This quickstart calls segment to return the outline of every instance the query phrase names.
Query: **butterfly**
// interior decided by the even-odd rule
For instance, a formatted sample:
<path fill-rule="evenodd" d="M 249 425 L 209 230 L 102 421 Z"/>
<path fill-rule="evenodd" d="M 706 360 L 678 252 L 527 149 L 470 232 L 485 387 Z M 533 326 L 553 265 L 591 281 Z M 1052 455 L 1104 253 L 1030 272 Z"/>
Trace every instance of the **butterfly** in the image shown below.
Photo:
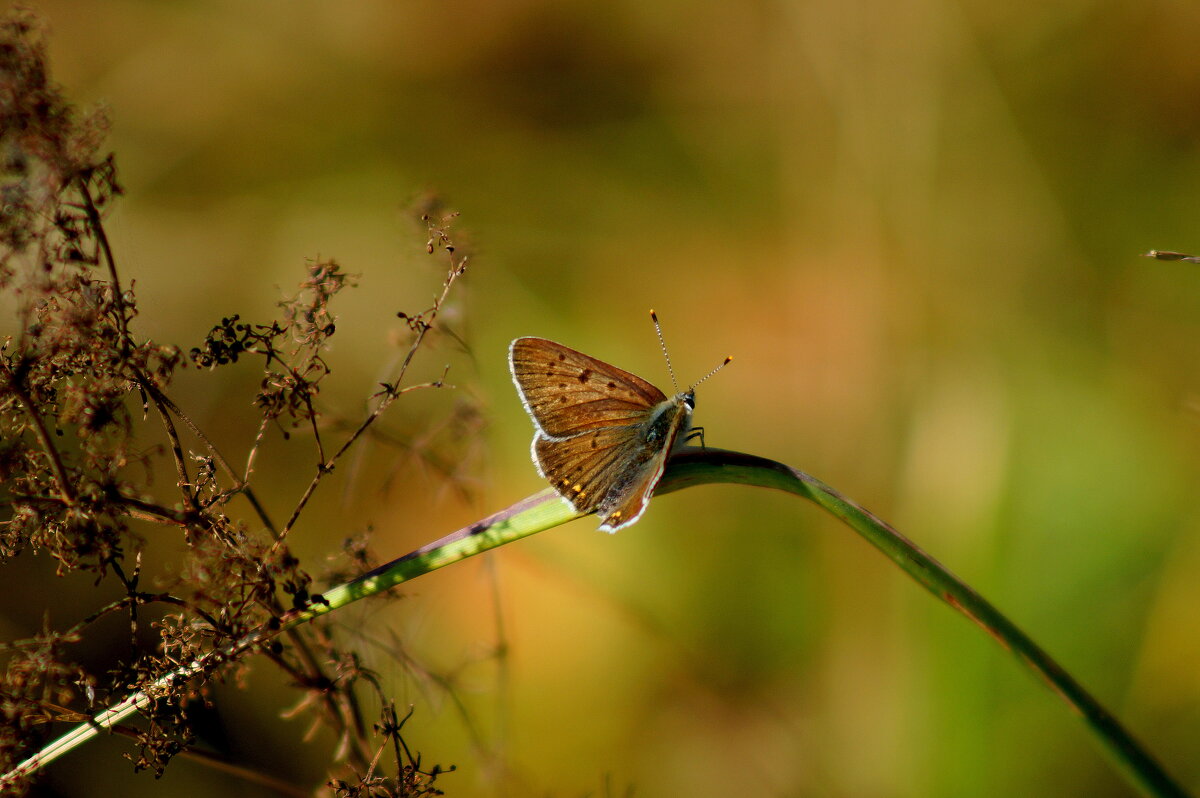
<path fill-rule="evenodd" d="M 602 519 L 600 529 L 610 533 L 634 523 L 643 515 L 671 452 L 697 437 L 703 442 L 703 428 L 691 426 L 696 386 L 730 362 L 730 358 L 692 386 L 669 397 L 652 384 L 631 373 L 553 341 L 533 336 L 514 339 L 509 350 L 510 369 L 520 398 L 536 426 L 530 452 L 540 475 L 579 513 L 595 513 Z M 674 375 L 655 313 L 651 313 L 674 383 Z"/>

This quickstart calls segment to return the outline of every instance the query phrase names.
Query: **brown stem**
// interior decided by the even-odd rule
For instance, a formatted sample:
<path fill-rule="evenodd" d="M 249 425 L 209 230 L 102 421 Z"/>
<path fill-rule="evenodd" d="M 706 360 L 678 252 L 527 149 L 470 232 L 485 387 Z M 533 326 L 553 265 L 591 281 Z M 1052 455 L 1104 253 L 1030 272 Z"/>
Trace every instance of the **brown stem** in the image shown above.
<path fill-rule="evenodd" d="M 186 526 L 194 520 L 189 513 L 178 511 L 131 497 L 118 495 L 111 498 L 113 502 L 123 507 L 125 515 L 140 520 L 177 526 Z M 64 498 L 55 496 L 39 496 L 24 494 L 12 494 L 11 499 L 0 504 L 16 505 L 22 503 L 37 503 L 70 505 Z"/>
<path fill-rule="evenodd" d="M 77 177 L 77 187 L 83 202 L 83 208 L 93 232 L 96 237 L 112 281 L 113 298 L 118 314 L 119 328 L 123 335 L 123 343 L 128 343 L 128 332 L 124 300 L 113 252 L 99 213 L 89 190 L 86 177 L 82 174 Z"/>
<path fill-rule="evenodd" d="M 243 494 L 250 502 L 263 525 L 274 533 L 275 527 L 265 509 L 258 500 L 252 489 L 233 469 L 228 462 L 204 432 L 163 392 L 151 382 L 147 382 L 145 386 L 150 395 L 159 401 L 186 425 L 189 429 L 205 446 L 219 467 L 234 483 L 236 491 Z"/>
<path fill-rule="evenodd" d="M 452 268 L 440 294 L 429 311 L 429 321 L 417 325 L 417 333 L 399 368 L 396 378 L 390 383 L 385 384 L 380 401 L 329 460 L 321 463 L 316 473 L 305 490 L 287 522 L 276 536 L 276 542 L 268 554 L 268 558 L 282 542 L 298 519 L 301 512 L 325 475 L 332 471 L 335 464 L 356 441 L 382 414 L 395 400 L 408 391 L 422 386 L 411 386 L 405 389 L 397 389 L 411 363 L 446 299 L 452 286 L 465 267 L 459 265 Z M 441 381 L 429 385 L 441 386 Z"/>
<path fill-rule="evenodd" d="M 63 500 L 68 505 L 74 505 L 78 499 L 74 486 L 70 481 L 64 464 L 59 453 L 55 447 L 47 429 L 21 379 L 5 365 L 4 370 L 7 376 L 9 384 L 24 408 L 26 414 L 29 418 L 43 450 L 49 459 L 56 483 Z"/>

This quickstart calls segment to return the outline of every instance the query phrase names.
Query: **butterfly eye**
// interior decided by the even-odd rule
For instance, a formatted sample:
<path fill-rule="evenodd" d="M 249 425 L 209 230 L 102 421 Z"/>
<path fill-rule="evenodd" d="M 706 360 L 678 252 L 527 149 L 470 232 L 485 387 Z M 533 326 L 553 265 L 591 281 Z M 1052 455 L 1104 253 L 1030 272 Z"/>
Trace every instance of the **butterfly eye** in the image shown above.
<path fill-rule="evenodd" d="M 684 400 L 690 410 L 694 410 L 695 406 L 695 395 L 694 391 L 689 391 L 684 395 Z"/>

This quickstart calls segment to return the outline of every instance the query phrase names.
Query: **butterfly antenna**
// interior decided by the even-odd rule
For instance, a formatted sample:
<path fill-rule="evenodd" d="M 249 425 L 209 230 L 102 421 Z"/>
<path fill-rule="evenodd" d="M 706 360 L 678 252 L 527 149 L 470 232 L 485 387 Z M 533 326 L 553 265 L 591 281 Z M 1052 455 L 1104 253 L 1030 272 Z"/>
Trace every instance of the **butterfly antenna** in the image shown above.
<path fill-rule="evenodd" d="M 727 365 L 733 360 L 733 356 L 727 356 L 722 363 L 715 368 L 699 380 L 690 386 L 689 390 L 693 390 L 702 383 L 714 375 Z"/>
<path fill-rule="evenodd" d="M 675 392 L 678 393 L 678 384 L 676 378 L 663 335 L 661 331 L 661 327 L 655 311 L 651 309 L 650 314 L 656 330 L 664 356 L 667 362 L 668 368 L 673 384 Z"/>

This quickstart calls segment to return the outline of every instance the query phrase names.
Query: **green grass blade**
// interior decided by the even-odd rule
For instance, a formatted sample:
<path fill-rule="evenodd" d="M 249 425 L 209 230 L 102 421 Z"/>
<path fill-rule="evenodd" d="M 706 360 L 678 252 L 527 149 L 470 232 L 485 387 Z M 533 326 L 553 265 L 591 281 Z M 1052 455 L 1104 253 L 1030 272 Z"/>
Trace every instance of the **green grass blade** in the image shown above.
<path fill-rule="evenodd" d="M 331 589 L 316 597 L 309 608 L 289 615 L 284 619 L 284 628 L 290 628 L 363 598 L 374 595 L 424 574 L 531 535 L 561 525 L 581 516 L 552 490 L 548 488 L 478 522 L 457 531 L 379 567 L 349 582 Z"/>
<path fill-rule="evenodd" d="M 858 532 L 933 594 L 985 630 L 1080 715 L 1120 769 L 1144 794 L 1166 798 L 1187 798 L 1187 793 L 1111 714 L 1074 679 L 1002 613 L 892 527 L 815 478 L 780 463 L 755 456 L 710 448 L 685 450 L 673 456 L 655 495 L 703 484 L 734 483 L 782 490 L 815 502 Z M 210 659 L 220 662 L 284 629 L 294 627 L 365 597 L 377 594 L 429 572 L 580 517 L 549 488 L 510 507 L 313 598 L 311 606 L 287 614 L 273 631 L 259 630 L 232 647 L 162 677 L 154 687 L 165 689 L 178 679 L 187 678 L 208 669 Z M 60 738 L 0 779 L 0 787 L 17 774 L 28 775 L 137 710 L 147 699 L 145 693 L 137 693 Z"/>
<path fill-rule="evenodd" d="M 313 597 L 309 607 L 287 613 L 279 622 L 250 633 L 236 643 L 211 652 L 191 663 L 164 674 L 145 690 L 134 693 L 53 741 L 6 773 L 0 774 L 0 795 L 8 788 L 29 777 L 55 760 L 146 707 L 150 701 L 150 694 L 164 694 L 176 684 L 218 667 L 286 629 L 294 627 L 358 600 L 377 594 L 413 578 L 496 547 L 563 524 L 580 516 L 552 490 L 547 489 L 483 520 L 457 531 L 351 581 Z"/>
<path fill-rule="evenodd" d="M 689 449 L 674 456 L 657 492 L 665 493 L 700 484 L 735 483 L 782 490 L 811 500 L 850 526 L 934 595 L 983 629 L 1063 700 L 1083 719 L 1119 769 L 1147 795 L 1174 798 L 1186 798 L 1187 793 L 1131 734 L 1068 673 L 1000 611 L 891 526 L 815 478 L 783 464 L 751 455 L 714 449 Z"/>

